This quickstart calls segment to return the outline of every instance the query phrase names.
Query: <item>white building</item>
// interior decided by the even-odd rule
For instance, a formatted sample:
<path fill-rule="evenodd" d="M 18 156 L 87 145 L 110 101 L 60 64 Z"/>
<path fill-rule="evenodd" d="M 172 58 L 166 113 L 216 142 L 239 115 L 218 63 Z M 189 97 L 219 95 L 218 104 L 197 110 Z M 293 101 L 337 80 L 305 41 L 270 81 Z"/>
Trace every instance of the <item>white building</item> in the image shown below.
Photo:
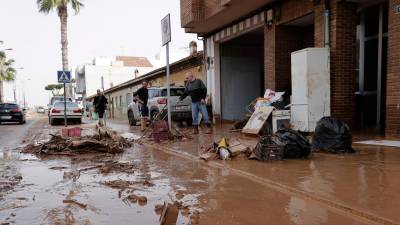
<path fill-rule="evenodd" d="M 84 100 L 88 96 L 94 95 L 97 89 L 103 89 L 105 90 L 122 83 L 152 71 L 154 68 L 150 61 L 145 57 L 117 56 L 118 57 L 96 57 L 91 64 L 80 66 L 75 70 L 76 86 L 76 94 L 81 94 Z"/>

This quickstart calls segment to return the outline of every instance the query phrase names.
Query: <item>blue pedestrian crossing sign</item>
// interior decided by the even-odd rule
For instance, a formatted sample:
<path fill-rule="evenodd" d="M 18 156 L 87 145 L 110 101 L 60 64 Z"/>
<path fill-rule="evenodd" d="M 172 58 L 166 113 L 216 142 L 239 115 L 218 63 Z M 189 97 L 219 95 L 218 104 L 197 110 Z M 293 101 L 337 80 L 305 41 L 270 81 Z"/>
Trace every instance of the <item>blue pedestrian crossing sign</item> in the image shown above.
<path fill-rule="evenodd" d="M 69 71 L 57 71 L 58 84 L 59 83 L 70 83 L 71 81 L 71 72 Z"/>

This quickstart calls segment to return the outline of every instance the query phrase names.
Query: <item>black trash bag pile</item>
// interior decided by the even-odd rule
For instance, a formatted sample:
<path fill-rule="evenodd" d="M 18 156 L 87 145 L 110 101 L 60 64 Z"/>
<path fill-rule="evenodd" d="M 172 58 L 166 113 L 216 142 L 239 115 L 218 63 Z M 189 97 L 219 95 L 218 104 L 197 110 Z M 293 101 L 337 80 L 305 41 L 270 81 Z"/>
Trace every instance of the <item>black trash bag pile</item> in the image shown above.
<path fill-rule="evenodd" d="M 312 148 L 314 152 L 319 150 L 334 153 L 353 153 L 355 152 L 352 147 L 352 135 L 349 128 L 347 124 L 333 117 L 324 117 L 318 121 L 315 131 L 313 139 Z"/>
<path fill-rule="evenodd" d="M 284 158 L 305 158 L 309 156 L 311 152 L 311 145 L 309 142 L 303 135 L 296 131 L 289 129 L 283 129 L 279 130 L 275 133 L 276 139 L 277 144 L 280 145 L 284 146 Z"/>

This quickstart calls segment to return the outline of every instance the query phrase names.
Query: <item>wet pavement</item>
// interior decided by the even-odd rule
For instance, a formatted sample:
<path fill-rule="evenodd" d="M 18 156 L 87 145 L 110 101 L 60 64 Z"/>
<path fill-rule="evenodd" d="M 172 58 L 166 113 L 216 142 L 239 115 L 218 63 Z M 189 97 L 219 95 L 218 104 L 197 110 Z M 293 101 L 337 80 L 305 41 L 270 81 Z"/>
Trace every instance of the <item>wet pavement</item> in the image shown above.
<path fill-rule="evenodd" d="M 206 163 L 198 160 L 198 152 L 213 139 L 217 140 L 221 136 L 237 136 L 237 134 L 218 130 L 212 135 L 204 135 L 179 143 L 164 143 L 160 145 L 135 145 L 119 155 L 94 154 L 77 157 L 49 157 L 40 159 L 28 154 L 21 154 L 14 148 L 21 144 L 18 140 L 28 142 L 47 138 L 48 134 L 60 129 L 62 126 L 49 127 L 45 117 L 37 117 L 23 127 L 16 128 L 18 139 L 9 144 L 0 134 L 0 172 L 0 177 L 12 169 L 12 174 L 21 176 L 22 180 L 10 191 L 0 192 L 0 223 L 25 224 L 159 224 L 155 206 L 165 201 L 178 203 L 181 207 L 177 224 L 302 224 L 307 225 L 330 224 L 384 224 L 388 221 L 398 225 L 400 219 L 398 212 L 400 201 L 398 191 L 399 157 L 400 149 L 372 146 L 354 146 L 358 152 L 354 155 L 339 155 L 316 154 L 309 160 L 289 160 L 271 163 L 262 163 L 239 157 L 226 162 L 216 161 Z M 132 164 L 133 171 L 112 171 L 103 173 L 98 166 L 108 162 L 119 162 Z M 137 127 L 131 128 L 123 122 L 114 122 L 109 125 L 119 132 L 129 131 L 137 133 Z M 106 186 L 108 181 L 129 181 L 129 187 L 114 187 Z M 131 194 L 147 197 L 147 202 L 136 202 L 126 201 Z M 66 200 L 75 200 L 87 206 L 62 202 Z M 251 138 L 240 137 L 243 142 L 252 142 Z M 0 126 L 1 135 L 8 127 Z M 89 128 L 94 124 L 87 124 L 82 126 Z"/>

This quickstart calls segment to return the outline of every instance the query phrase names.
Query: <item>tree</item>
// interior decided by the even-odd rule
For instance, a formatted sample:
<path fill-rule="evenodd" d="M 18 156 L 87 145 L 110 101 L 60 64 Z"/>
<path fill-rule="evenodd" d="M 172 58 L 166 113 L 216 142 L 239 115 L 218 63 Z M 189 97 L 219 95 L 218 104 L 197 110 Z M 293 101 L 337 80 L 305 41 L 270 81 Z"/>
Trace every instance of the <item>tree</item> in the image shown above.
<path fill-rule="evenodd" d="M 60 95 L 59 91 L 63 88 L 63 84 L 50 84 L 46 86 L 45 89 L 45 90 L 50 91 L 52 92 L 53 96 L 58 95 Z"/>
<path fill-rule="evenodd" d="M 11 81 L 15 80 L 16 74 L 16 69 L 12 67 L 15 61 L 12 59 L 7 59 L 7 58 L 6 54 L 2 51 L 0 51 L 0 102 L 3 102 L 3 82 L 6 81 L 8 82 Z"/>
<path fill-rule="evenodd" d="M 68 71 L 68 37 L 67 33 L 68 15 L 68 6 L 70 5 L 76 14 L 78 14 L 80 10 L 84 5 L 81 0 L 37 0 L 37 4 L 40 12 L 41 13 L 47 14 L 54 10 L 57 10 L 57 13 L 60 19 L 61 29 L 61 34 L 62 56 L 62 67 L 64 71 Z M 71 85 L 67 85 L 68 89 L 67 88 L 66 92 L 68 96 L 72 96 L 72 90 Z"/>

